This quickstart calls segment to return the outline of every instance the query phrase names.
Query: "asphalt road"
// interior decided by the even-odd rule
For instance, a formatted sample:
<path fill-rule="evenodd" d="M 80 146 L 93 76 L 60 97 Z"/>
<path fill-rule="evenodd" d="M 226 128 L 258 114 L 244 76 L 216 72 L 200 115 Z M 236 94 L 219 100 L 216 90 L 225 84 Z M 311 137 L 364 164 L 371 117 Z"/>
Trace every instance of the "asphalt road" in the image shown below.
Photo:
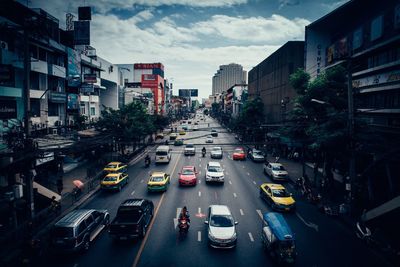
<path fill-rule="evenodd" d="M 85 204 L 82 208 L 108 209 L 113 219 L 120 203 L 127 198 L 147 198 L 153 200 L 156 211 L 153 222 L 144 239 L 119 242 L 112 240 L 104 230 L 92 243 L 88 252 L 70 255 L 48 255 L 42 266 L 68 266 L 72 267 L 85 266 L 121 266 L 125 267 L 140 266 L 146 267 L 155 266 L 275 266 L 274 261 L 263 251 L 261 243 L 261 214 L 271 210 L 267 204 L 259 198 L 259 185 L 271 180 L 262 173 L 262 164 L 248 160 L 239 162 L 230 159 L 237 140 L 230 134 L 225 131 L 209 117 L 206 122 L 200 124 L 199 128 L 207 129 L 214 127 L 220 132 L 218 137 L 214 137 L 214 144 L 232 144 L 223 146 L 223 159 L 219 160 L 225 171 L 225 183 L 221 185 L 206 184 L 204 180 L 206 163 L 210 161 L 209 152 L 205 158 L 201 158 L 201 149 L 205 141 L 206 131 L 188 132 L 184 137 L 197 145 L 197 156 L 183 156 L 183 147 L 172 146 L 173 152 L 171 163 L 164 165 L 155 165 L 153 161 L 150 168 L 145 168 L 143 159 L 129 167 L 130 183 L 120 192 L 99 192 Z M 384 260 L 356 238 L 353 232 L 339 222 L 317 211 L 316 207 L 299 198 L 290 184 L 286 184 L 287 189 L 294 193 L 297 203 L 297 212 L 283 215 L 295 234 L 298 255 L 296 266 L 386 266 Z M 237 222 L 238 243 L 236 249 L 226 250 L 213 249 L 207 246 L 207 234 L 204 222 L 207 209 L 210 204 L 228 204 Z M 171 174 L 171 183 L 167 192 L 148 194 L 146 185 L 150 172 L 158 170 Z M 199 171 L 199 183 L 194 187 L 178 187 L 178 173 L 182 167 L 193 164 Z M 191 226 L 188 234 L 183 238 L 179 237 L 174 222 L 179 208 L 187 206 L 191 216 Z M 154 159 L 154 148 L 150 153 Z M 207 152 L 213 146 L 207 145 Z"/>

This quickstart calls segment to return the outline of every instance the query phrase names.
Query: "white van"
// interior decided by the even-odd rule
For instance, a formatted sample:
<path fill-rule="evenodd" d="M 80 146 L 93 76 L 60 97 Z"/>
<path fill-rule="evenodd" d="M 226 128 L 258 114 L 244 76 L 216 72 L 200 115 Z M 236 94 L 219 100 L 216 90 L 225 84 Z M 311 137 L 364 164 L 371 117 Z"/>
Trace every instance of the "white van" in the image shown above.
<path fill-rule="evenodd" d="M 169 163 L 171 159 L 170 147 L 166 145 L 161 145 L 163 146 L 158 146 L 156 150 L 155 162 L 158 163 Z"/>

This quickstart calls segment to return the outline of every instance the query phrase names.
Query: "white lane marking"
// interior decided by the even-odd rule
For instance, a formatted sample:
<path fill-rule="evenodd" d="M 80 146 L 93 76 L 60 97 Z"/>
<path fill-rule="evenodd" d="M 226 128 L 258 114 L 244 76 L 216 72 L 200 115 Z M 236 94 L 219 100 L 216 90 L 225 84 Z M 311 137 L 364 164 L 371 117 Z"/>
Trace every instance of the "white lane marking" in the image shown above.
<path fill-rule="evenodd" d="M 131 192 L 131 195 L 134 195 L 135 191 L 135 190 Z"/>
<path fill-rule="evenodd" d="M 232 183 L 229 179 L 229 184 L 233 185 L 232 184 Z"/>
<path fill-rule="evenodd" d="M 201 175 L 201 171 L 200 170 L 198 174 Z"/>
<path fill-rule="evenodd" d="M 253 181 L 253 184 L 256 185 L 256 183 L 257 182 Z"/>
<path fill-rule="evenodd" d="M 243 164 L 242 168 L 244 169 L 245 167 Z"/>
<path fill-rule="evenodd" d="M 202 161 L 201 157 L 200 159 L 199 157 L 200 163 Z"/>
<path fill-rule="evenodd" d="M 173 218 L 174 228 L 175 229 L 177 228 L 179 215 L 181 212 L 182 208 L 177 208 L 176 216 L 177 217 Z"/>
<path fill-rule="evenodd" d="M 200 190 L 198 194 L 199 196 L 200 198 L 201 196 L 201 192 Z"/>
<path fill-rule="evenodd" d="M 199 180 L 198 183 L 201 184 L 201 180 Z"/>
<path fill-rule="evenodd" d="M 201 231 L 198 231 L 198 242 L 201 242 Z"/>
<path fill-rule="evenodd" d="M 256 211 L 261 219 L 263 219 L 263 216 L 261 210 L 259 210 L 257 209 Z"/>
<path fill-rule="evenodd" d="M 198 212 L 200 215 L 201 211 L 201 207 L 198 207 Z"/>
<path fill-rule="evenodd" d="M 254 242 L 254 240 L 253 236 L 251 232 L 248 233 L 248 234 L 251 241 L 252 242 Z"/>
<path fill-rule="evenodd" d="M 242 209 L 241 210 L 240 208 L 240 213 L 243 217 L 244 213 Z"/>
<path fill-rule="evenodd" d="M 227 176 L 228 174 L 229 176 L 229 172 L 225 172 Z"/>
<path fill-rule="evenodd" d="M 143 178 L 140 182 L 141 183 L 145 182 L 144 181 Z"/>
<path fill-rule="evenodd" d="M 236 199 L 237 195 L 236 192 L 235 194 L 234 192 L 233 195 Z"/>
<path fill-rule="evenodd" d="M 306 222 L 304 218 L 303 219 L 297 211 L 296 213 L 297 217 L 307 226 L 314 229 L 318 232 L 319 231 L 318 229 L 318 225 L 311 222 Z"/>
<path fill-rule="evenodd" d="M 247 172 L 247 175 L 250 176 L 250 174 L 251 173 Z"/>

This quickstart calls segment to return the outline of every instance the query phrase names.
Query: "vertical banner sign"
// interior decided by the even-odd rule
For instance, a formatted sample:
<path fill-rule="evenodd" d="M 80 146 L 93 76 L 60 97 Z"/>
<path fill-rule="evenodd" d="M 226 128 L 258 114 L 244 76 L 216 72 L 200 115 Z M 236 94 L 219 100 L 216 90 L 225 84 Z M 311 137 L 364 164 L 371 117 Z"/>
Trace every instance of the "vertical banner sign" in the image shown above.
<path fill-rule="evenodd" d="M 90 21 L 74 21 L 74 41 L 75 45 L 90 45 Z"/>

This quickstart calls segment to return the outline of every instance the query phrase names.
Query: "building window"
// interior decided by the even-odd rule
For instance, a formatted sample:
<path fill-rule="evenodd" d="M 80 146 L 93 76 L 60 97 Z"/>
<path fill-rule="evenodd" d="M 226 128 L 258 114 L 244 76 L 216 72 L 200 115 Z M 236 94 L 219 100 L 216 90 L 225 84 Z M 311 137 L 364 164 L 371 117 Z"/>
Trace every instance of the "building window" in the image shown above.
<path fill-rule="evenodd" d="M 95 112 L 95 107 L 90 107 L 90 114 L 91 116 L 95 116 L 96 115 Z"/>
<path fill-rule="evenodd" d="M 353 32 L 353 50 L 357 49 L 357 48 L 361 47 L 363 41 L 362 37 L 363 39 L 363 31 L 361 27 L 359 28 Z"/>
<path fill-rule="evenodd" d="M 85 104 L 81 104 L 80 107 L 80 113 L 81 115 L 85 115 L 86 114 L 85 109 Z"/>
<path fill-rule="evenodd" d="M 394 28 L 396 29 L 400 29 L 400 4 L 399 4 L 395 6 L 394 17 Z"/>
<path fill-rule="evenodd" d="M 372 20 L 371 25 L 371 33 L 370 40 L 373 41 L 381 37 L 383 33 L 383 16 L 381 15 Z"/>
<path fill-rule="evenodd" d="M 38 99 L 32 99 L 31 97 L 30 101 L 31 109 L 31 113 L 33 117 L 40 117 L 40 100 Z"/>
<path fill-rule="evenodd" d="M 48 105 L 48 116 L 58 116 L 59 114 L 59 106 L 58 104 L 49 102 Z"/>

